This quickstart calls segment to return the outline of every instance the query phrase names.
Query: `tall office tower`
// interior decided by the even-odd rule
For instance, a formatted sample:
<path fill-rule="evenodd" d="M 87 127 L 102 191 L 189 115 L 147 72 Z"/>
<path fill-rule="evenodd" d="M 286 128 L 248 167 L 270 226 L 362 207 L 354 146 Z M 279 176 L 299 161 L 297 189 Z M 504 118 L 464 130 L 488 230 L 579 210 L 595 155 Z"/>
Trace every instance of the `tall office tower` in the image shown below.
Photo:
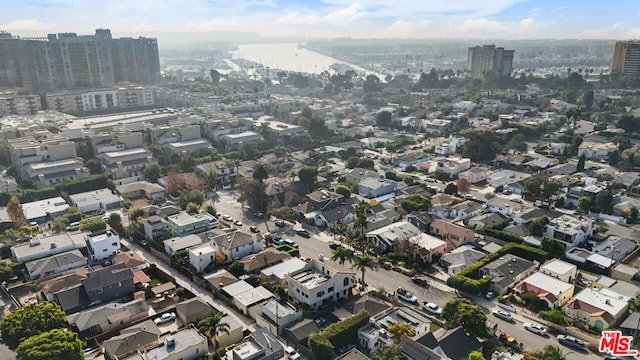
<path fill-rule="evenodd" d="M 160 71 L 157 40 L 146 38 L 133 39 L 129 38 L 113 39 L 109 29 L 97 29 L 94 35 L 79 36 L 74 33 L 51 34 L 44 38 L 21 38 L 12 36 L 8 33 L 0 33 L 0 87 L 15 87 L 36 92 L 64 89 L 107 87 L 122 81 L 127 82 L 148 84 L 158 81 L 160 77 Z"/>
<path fill-rule="evenodd" d="M 611 68 L 611 72 L 626 76 L 640 76 L 640 40 L 631 40 L 629 41 L 619 41 L 615 43 L 613 58 Z"/>
<path fill-rule="evenodd" d="M 492 78 L 507 77 L 511 75 L 513 64 L 514 50 L 506 50 L 502 47 L 495 47 L 495 45 L 486 45 L 482 46 L 469 47 L 468 51 L 468 64 L 467 68 L 472 78 L 482 79 L 485 74 L 489 74 Z"/>

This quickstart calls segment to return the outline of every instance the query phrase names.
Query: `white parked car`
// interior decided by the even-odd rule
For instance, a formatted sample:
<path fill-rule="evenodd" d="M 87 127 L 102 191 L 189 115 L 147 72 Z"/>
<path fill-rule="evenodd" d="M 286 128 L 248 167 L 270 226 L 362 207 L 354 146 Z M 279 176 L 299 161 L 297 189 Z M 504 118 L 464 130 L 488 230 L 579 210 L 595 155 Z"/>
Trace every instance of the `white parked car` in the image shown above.
<path fill-rule="evenodd" d="M 224 215 L 222 216 L 223 220 L 230 222 L 233 222 L 233 218 L 231 216 L 227 215 Z"/>
<path fill-rule="evenodd" d="M 412 293 L 404 289 L 400 288 L 399 287 L 396 291 L 398 298 L 411 303 L 415 303 L 418 301 L 417 296 L 416 296 Z"/>
<path fill-rule="evenodd" d="M 242 227 L 243 225 L 243 223 L 239 220 L 235 220 L 233 223 L 237 226 Z"/>
<path fill-rule="evenodd" d="M 437 304 L 428 302 L 423 302 L 423 309 L 428 312 L 437 316 L 441 315 L 442 311 L 442 310 Z"/>
<path fill-rule="evenodd" d="M 524 328 L 529 331 L 542 336 L 546 336 L 547 335 L 547 331 L 545 327 L 541 325 L 532 323 L 524 323 Z"/>
<path fill-rule="evenodd" d="M 159 317 L 154 320 L 154 322 L 156 325 L 163 324 L 169 322 L 170 322 L 176 319 L 176 314 L 172 312 L 173 313 L 165 313 L 163 314 Z"/>
<path fill-rule="evenodd" d="M 300 354 L 298 354 L 296 350 L 289 346 L 285 348 L 285 352 L 289 360 L 298 360 L 301 358 Z"/>
<path fill-rule="evenodd" d="M 510 322 L 515 322 L 515 321 L 511 314 L 508 312 L 504 310 L 495 310 L 494 312 L 493 310 L 493 315 L 503 320 Z"/>

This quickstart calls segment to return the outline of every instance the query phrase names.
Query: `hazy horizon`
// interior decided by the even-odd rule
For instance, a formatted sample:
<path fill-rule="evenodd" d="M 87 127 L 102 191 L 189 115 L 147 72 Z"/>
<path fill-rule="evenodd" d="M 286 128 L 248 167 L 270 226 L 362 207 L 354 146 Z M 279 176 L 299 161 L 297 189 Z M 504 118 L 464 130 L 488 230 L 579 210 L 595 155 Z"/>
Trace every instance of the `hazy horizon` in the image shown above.
<path fill-rule="evenodd" d="M 96 28 L 110 28 L 115 37 L 132 36 L 151 36 L 167 43 L 183 44 L 207 41 L 258 42 L 268 40 L 298 41 L 340 38 L 364 39 L 469 40 L 477 39 L 510 40 L 526 39 L 609 40 L 640 38 L 640 3 L 620 0 L 607 1 L 499 0 L 448 0 L 409 0 L 396 3 L 382 0 L 365 0 L 358 2 L 342 0 L 187 0 L 137 1 L 111 0 L 88 1 L 82 0 L 7 0 L 0 15 L 0 29 L 21 36 L 43 36 L 49 33 L 74 32 L 81 34 L 92 34 Z"/>

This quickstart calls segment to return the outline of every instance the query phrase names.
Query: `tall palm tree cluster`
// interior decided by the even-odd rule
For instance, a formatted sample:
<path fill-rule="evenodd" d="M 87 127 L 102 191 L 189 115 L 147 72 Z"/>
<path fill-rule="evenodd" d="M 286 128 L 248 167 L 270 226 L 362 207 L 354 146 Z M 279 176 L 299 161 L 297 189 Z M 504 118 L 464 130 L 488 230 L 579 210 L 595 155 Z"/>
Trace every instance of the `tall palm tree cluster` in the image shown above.
<path fill-rule="evenodd" d="M 211 312 L 207 317 L 199 321 L 197 325 L 198 330 L 204 334 L 208 336 L 208 338 L 212 340 L 214 345 L 215 345 L 216 351 L 219 347 L 218 336 L 224 333 L 228 335 L 230 332 L 230 325 L 221 320 L 227 315 L 223 312 L 216 312 L 218 313 Z"/>

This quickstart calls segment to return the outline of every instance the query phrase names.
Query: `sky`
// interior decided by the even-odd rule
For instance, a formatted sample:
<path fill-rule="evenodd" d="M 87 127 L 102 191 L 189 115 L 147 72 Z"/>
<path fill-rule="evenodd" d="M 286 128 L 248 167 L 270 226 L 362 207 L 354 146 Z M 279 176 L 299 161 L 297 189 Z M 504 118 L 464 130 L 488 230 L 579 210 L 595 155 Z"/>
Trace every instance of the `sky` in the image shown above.
<path fill-rule="evenodd" d="M 0 29 L 17 35 L 30 36 L 61 32 L 75 32 L 79 34 L 91 34 L 97 28 L 110 28 L 115 37 L 143 35 L 166 32 L 176 33 L 195 34 L 236 31 L 253 32 L 265 37 L 333 38 L 338 37 L 365 38 L 452 39 L 621 39 L 640 38 L 640 1 L 634 0 L 363 0 L 359 1 L 335 0 L 1 0 Z"/>

